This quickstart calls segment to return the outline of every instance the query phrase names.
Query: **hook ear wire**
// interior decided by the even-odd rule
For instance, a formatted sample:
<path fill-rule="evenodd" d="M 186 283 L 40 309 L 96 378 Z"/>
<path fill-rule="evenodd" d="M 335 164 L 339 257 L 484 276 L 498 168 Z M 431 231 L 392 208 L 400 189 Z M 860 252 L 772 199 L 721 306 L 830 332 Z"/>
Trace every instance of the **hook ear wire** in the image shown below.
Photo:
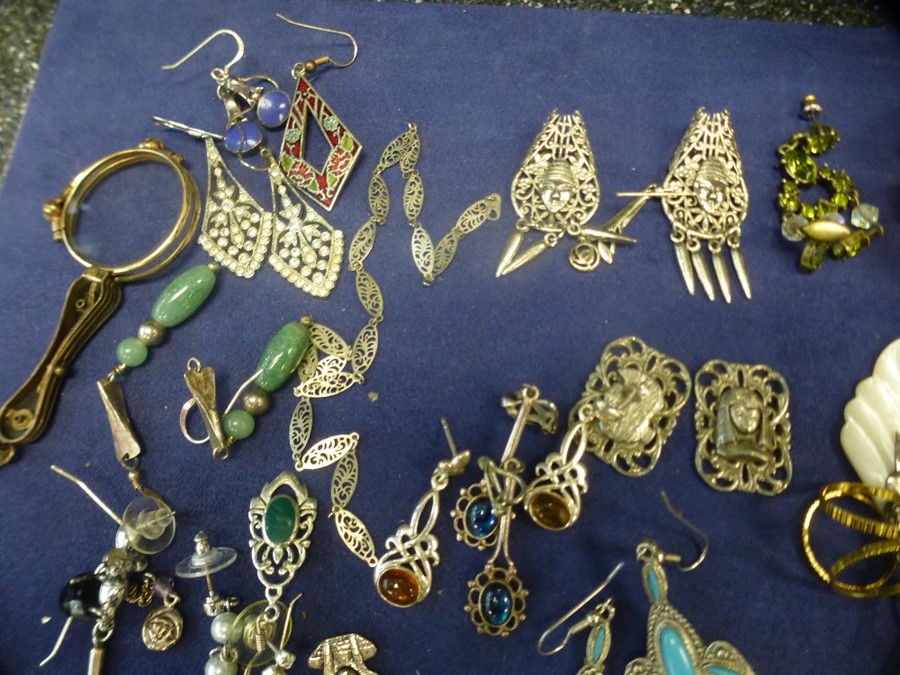
<path fill-rule="evenodd" d="M 239 61 L 244 56 L 244 44 L 242 39 L 235 31 L 228 29 L 220 29 L 210 35 L 186 54 L 174 63 L 160 67 L 165 70 L 169 70 L 177 68 L 197 53 L 215 38 L 221 35 L 228 35 L 235 39 L 238 48 L 236 54 L 229 63 L 221 69 L 227 74 L 230 67 Z"/>
<path fill-rule="evenodd" d="M 603 582 L 573 608 L 541 634 L 537 644 L 538 652 L 545 657 L 556 653 L 563 649 L 571 637 L 592 624 L 586 619 L 580 621 L 569 628 L 559 644 L 549 650 L 544 648 L 544 643 L 557 629 L 596 597 L 599 593 L 603 591 L 624 566 L 624 562 L 619 562 Z"/>
<path fill-rule="evenodd" d="M 664 554 L 664 561 L 673 562 L 680 571 L 687 572 L 694 570 L 704 561 L 709 549 L 709 540 L 706 534 L 690 521 L 679 511 L 672 506 L 665 491 L 661 491 L 661 496 L 667 509 L 678 521 L 689 529 L 701 539 L 703 544 L 701 552 L 698 558 L 692 563 L 688 565 L 682 564 L 682 557 L 677 554 Z"/>
<path fill-rule="evenodd" d="M 292 20 L 277 12 L 276 16 L 287 23 L 299 27 L 317 31 L 339 35 L 346 37 L 351 41 L 353 48 L 352 58 L 347 63 L 340 63 L 336 61 L 329 55 L 315 59 L 310 62 L 315 65 L 323 65 L 328 62 L 338 68 L 343 68 L 348 67 L 354 63 L 358 54 L 358 45 L 353 35 L 348 32 L 304 23 Z"/>

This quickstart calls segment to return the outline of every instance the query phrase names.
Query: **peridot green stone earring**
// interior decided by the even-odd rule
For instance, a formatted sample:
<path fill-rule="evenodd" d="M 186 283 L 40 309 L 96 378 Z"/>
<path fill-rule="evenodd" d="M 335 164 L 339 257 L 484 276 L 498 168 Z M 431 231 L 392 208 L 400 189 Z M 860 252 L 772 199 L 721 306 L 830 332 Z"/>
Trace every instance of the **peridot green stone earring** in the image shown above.
<path fill-rule="evenodd" d="M 834 127 L 821 124 L 817 116 L 823 111 L 814 95 L 807 95 L 803 102 L 803 116 L 811 122 L 809 130 L 793 134 L 789 140 L 778 148 L 779 166 L 785 176 L 777 200 L 782 216 L 782 235 L 789 241 L 806 241 L 799 261 L 803 271 L 813 271 L 819 268 L 828 252 L 835 258 L 852 257 L 871 243 L 872 239 L 883 234 L 884 229 L 879 220 L 879 209 L 873 205 L 860 202 L 858 191 L 848 174 L 824 164 L 818 168 L 814 157 L 825 153 L 841 139 Z M 825 188 L 830 193 L 813 204 L 803 202 L 800 197 L 800 190 L 817 185 Z M 842 213 L 850 210 L 850 225 Z"/>

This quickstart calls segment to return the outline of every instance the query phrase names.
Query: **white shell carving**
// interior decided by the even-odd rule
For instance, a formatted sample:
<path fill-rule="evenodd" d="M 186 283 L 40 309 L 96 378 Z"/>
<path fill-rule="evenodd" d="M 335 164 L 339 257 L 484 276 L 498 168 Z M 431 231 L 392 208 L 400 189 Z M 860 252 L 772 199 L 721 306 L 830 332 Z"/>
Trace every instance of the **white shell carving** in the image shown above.
<path fill-rule="evenodd" d="M 845 422 L 841 432 L 841 444 L 849 460 L 863 483 L 877 487 L 884 487 L 889 474 L 895 471 L 895 435 L 900 433 L 900 338 L 886 347 L 876 361 L 872 376 L 865 379 L 857 386 L 856 395 L 845 407 Z"/>

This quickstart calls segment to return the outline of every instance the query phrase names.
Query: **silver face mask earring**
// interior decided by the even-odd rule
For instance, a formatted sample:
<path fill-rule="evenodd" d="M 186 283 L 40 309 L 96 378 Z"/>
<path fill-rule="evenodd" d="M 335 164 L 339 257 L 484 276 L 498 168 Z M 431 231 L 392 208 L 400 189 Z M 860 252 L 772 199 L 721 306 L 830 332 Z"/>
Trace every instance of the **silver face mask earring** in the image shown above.
<path fill-rule="evenodd" d="M 700 108 L 696 112 L 670 164 L 669 172 L 661 186 L 651 185 L 640 193 L 619 193 L 619 196 L 632 196 L 642 198 L 658 197 L 672 226 L 671 238 L 680 270 L 689 293 L 695 294 L 695 277 L 710 300 L 715 300 L 715 288 L 703 250 L 704 244 L 711 254 L 715 275 L 722 295 L 727 303 L 731 301 L 731 284 L 724 254 L 726 247 L 729 252 L 735 272 L 746 297 L 751 298 L 751 287 L 741 248 L 741 226 L 747 214 L 748 195 L 729 111 L 711 114 Z"/>
<path fill-rule="evenodd" d="M 590 610 L 577 622 L 571 625 L 560 643 L 554 647 L 547 649 L 544 644 L 550 636 L 602 592 L 619 572 L 625 564 L 620 562 L 603 582 L 573 608 L 553 624 L 540 636 L 537 647 L 539 653 L 544 656 L 556 654 L 564 648 L 570 639 L 583 630 L 591 629 L 587 640 L 584 663 L 575 675 L 605 675 L 605 661 L 608 655 L 611 643 L 610 625 L 615 614 L 615 609 L 612 599 L 607 599 Z"/>
<path fill-rule="evenodd" d="M 697 442 L 695 464 L 703 480 L 714 489 L 725 491 L 738 490 L 772 496 L 785 490 L 792 477 L 792 463 L 790 455 L 791 427 L 789 417 L 789 392 L 787 383 L 780 373 L 764 365 L 743 364 L 714 360 L 703 365 L 694 378 L 697 407 L 695 415 Z"/>
<path fill-rule="evenodd" d="M 565 234 L 574 237 L 577 242 L 569 256 L 570 264 L 579 271 L 593 271 L 601 262 L 612 263 L 616 244 L 633 243 L 633 239 L 620 234 L 633 213 L 623 211 L 602 227 L 588 227 L 588 222 L 596 212 L 600 201 L 600 188 L 592 150 L 581 114 L 561 115 L 555 109 L 549 116 L 529 150 L 524 161 L 512 182 L 511 195 L 514 208 L 519 217 L 514 234 L 510 237 L 496 273 L 498 277 L 508 274 L 529 262 L 548 249 L 556 246 Z M 532 229 L 543 233 L 543 238 L 518 254 L 526 236 Z"/>
<path fill-rule="evenodd" d="M 625 476 L 644 476 L 656 466 L 664 445 L 674 429 L 680 412 L 688 399 L 691 389 L 691 376 L 684 364 L 649 346 L 637 337 L 629 336 L 611 342 L 604 350 L 600 362 L 588 378 L 582 398 L 570 412 L 570 424 L 575 424 L 578 419 L 585 419 L 587 450 Z"/>

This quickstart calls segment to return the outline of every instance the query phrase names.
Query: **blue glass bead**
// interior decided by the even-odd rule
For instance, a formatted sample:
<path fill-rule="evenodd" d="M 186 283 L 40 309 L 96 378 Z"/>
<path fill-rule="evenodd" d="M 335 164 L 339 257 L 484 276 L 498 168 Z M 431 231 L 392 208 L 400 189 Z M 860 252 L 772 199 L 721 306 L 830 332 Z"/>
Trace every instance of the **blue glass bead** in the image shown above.
<path fill-rule="evenodd" d="M 486 497 L 481 497 L 470 503 L 465 513 L 465 524 L 467 532 L 472 536 L 478 539 L 483 539 L 488 537 L 495 529 L 497 522 L 497 518 L 490 499 Z"/>
<path fill-rule="evenodd" d="M 257 116 L 261 124 L 268 128 L 275 128 L 279 127 L 283 124 L 289 115 L 291 103 L 290 99 L 286 93 L 280 90 L 271 90 L 262 96 L 259 100 L 257 106 Z"/>
<path fill-rule="evenodd" d="M 250 152 L 262 143 L 262 133 L 258 127 L 250 122 L 238 122 L 229 128 L 225 133 L 224 142 L 227 149 L 234 154 Z"/>
<path fill-rule="evenodd" d="M 71 579 L 62 590 L 59 599 L 59 606 L 67 616 L 83 621 L 94 621 L 101 617 L 100 589 L 101 583 L 96 574 L 84 574 Z"/>
<path fill-rule="evenodd" d="M 506 585 L 499 582 L 492 582 L 487 585 L 482 592 L 481 596 L 480 605 L 481 613 L 491 626 L 502 626 L 507 623 L 511 615 L 512 611 L 513 600 L 511 591 Z"/>
<path fill-rule="evenodd" d="M 670 626 L 664 626 L 659 634 L 660 650 L 666 675 L 696 675 L 696 670 L 686 645 L 680 633 L 674 628 Z"/>

